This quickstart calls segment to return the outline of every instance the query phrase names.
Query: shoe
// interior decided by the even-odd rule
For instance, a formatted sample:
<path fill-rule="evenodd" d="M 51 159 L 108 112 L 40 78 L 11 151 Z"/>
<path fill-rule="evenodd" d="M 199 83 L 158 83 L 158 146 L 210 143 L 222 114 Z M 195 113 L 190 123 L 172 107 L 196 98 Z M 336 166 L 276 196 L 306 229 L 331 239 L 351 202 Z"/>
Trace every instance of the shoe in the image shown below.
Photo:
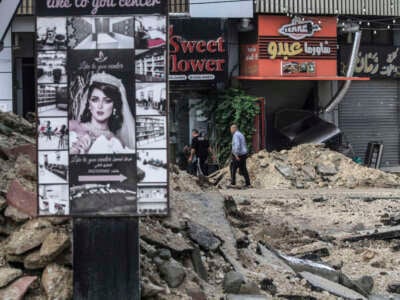
<path fill-rule="evenodd" d="M 247 189 L 252 188 L 252 186 L 250 183 L 249 185 L 245 185 L 244 184 L 243 189 Z"/>
<path fill-rule="evenodd" d="M 232 188 L 237 189 L 237 186 L 233 184 L 229 184 L 228 183 L 227 188 Z"/>

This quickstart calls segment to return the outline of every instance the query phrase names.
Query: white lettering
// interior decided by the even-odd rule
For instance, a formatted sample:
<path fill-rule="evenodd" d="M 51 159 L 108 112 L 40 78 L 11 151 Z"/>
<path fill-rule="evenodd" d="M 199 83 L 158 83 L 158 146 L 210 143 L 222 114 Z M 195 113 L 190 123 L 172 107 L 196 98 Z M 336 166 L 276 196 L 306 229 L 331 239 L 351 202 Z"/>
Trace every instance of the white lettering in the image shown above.
<path fill-rule="evenodd" d="M 119 6 L 122 7 L 153 7 L 161 3 L 161 0 L 119 0 Z"/>
<path fill-rule="evenodd" d="M 70 0 L 47 0 L 47 8 L 68 8 L 72 7 L 72 2 L 71 4 Z"/>
<path fill-rule="evenodd" d="M 114 2 L 114 0 L 93 0 L 92 3 L 93 11 L 92 9 L 91 14 L 95 15 L 96 14 L 97 14 L 99 8 L 105 8 L 103 7 L 109 8 L 116 7 L 116 5 Z"/>
<path fill-rule="evenodd" d="M 83 8 L 87 7 L 88 3 L 89 5 L 89 0 L 75 0 L 75 6 L 78 8 Z"/>

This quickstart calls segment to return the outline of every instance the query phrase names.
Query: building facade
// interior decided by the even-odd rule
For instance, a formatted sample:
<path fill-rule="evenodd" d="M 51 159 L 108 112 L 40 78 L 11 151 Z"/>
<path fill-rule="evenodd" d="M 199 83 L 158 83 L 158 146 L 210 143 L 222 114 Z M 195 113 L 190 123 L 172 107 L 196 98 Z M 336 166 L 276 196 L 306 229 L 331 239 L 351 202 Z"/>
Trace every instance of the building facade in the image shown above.
<path fill-rule="evenodd" d="M 170 22 L 176 26 L 170 36 L 179 35 L 182 39 L 200 42 L 199 51 L 183 51 L 182 45 L 173 41 L 170 51 L 170 87 L 154 85 L 151 91 L 146 85 L 139 86 L 135 97 L 140 100 L 139 109 L 154 111 L 157 116 L 168 113 L 164 103 L 168 91 L 170 95 L 170 106 L 169 110 L 171 143 L 174 155 L 171 161 L 176 161 L 186 145 L 190 143 L 190 131 L 195 128 L 207 134 L 212 125 L 203 115 L 199 104 L 213 91 L 227 87 L 234 83 L 260 99 L 262 117 L 258 117 L 258 144 L 264 146 L 269 150 L 279 149 L 294 143 L 289 131 L 297 129 L 287 125 L 296 117 L 320 122 L 322 127 L 316 131 L 328 135 L 341 131 L 341 141 L 347 141 L 353 146 L 354 156 L 364 157 L 369 142 L 378 141 L 384 144 L 382 167 L 394 167 L 399 165 L 400 153 L 399 94 L 397 54 L 400 41 L 400 2 L 392 0 L 360 0 L 356 1 L 338 0 L 256 0 L 253 19 L 230 18 L 208 19 L 190 18 L 190 6 L 188 0 L 170 0 Z M 35 0 L 23 0 L 4 40 L 4 47 L 0 54 L 0 109 L 26 116 L 30 112 L 35 111 L 35 96 L 37 91 L 42 97 L 38 109 L 46 105 L 61 105 L 68 100 L 65 88 L 57 90 L 35 90 L 33 79 L 35 75 L 34 46 L 37 37 L 35 32 Z M 343 101 L 331 113 L 322 113 L 323 108 L 333 99 L 344 83 L 343 78 L 355 34 L 342 32 L 341 24 L 350 22 L 360 25 L 362 33 L 362 39 L 354 77 L 370 77 L 369 81 L 353 81 Z M 143 78 L 151 77 L 155 82 L 163 74 L 161 58 L 155 43 L 142 52 L 137 54 L 135 68 Z M 294 19 L 311 24 L 316 30 L 304 40 L 306 45 L 302 41 L 284 34 L 266 31 L 274 21 L 274 17 L 284 21 L 281 25 L 293 25 Z M 42 64 L 36 72 L 44 76 L 54 76 L 54 80 L 62 80 L 63 69 L 60 76 L 46 73 L 46 65 Z M 335 35 L 322 36 L 327 24 Z M 114 24 L 115 31 L 124 34 L 122 24 Z M 295 54 L 299 41 L 304 52 Z M 203 42 L 210 42 L 212 47 L 202 49 Z M 291 111 L 294 115 L 284 115 L 284 111 Z M 335 125 L 336 129 L 324 123 L 319 120 Z M 296 111 L 304 111 L 301 118 Z M 180 33 L 178 24 L 184 24 Z M 264 66 L 262 60 L 272 63 Z M 152 42 L 158 43 L 156 36 Z M 198 71 L 209 68 L 207 72 Z M 248 26 L 243 28 L 245 22 Z"/>
<path fill-rule="evenodd" d="M 327 142 L 338 145 L 349 142 L 353 151 L 352 156 L 364 160 L 370 142 L 382 143 L 384 147 L 381 168 L 395 168 L 400 164 L 399 121 L 399 108 L 397 70 L 398 20 L 400 5 L 397 1 L 384 0 L 380 1 L 341 1 L 337 0 L 283 1 L 265 1 L 256 2 L 256 15 L 253 19 L 255 30 L 251 32 L 239 33 L 241 49 L 240 74 L 239 79 L 242 87 L 252 94 L 265 99 L 265 108 L 266 146 L 268 150 L 279 149 L 310 141 Z M 343 87 L 355 34 L 344 31 L 343 27 L 349 24 L 359 26 L 362 33 L 361 45 L 352 82 L 344 98 L 331 113 L 323 113 L 326 107 Z M 327 27 L 326 18 L 330 18 L 337 35 L 334 39 L 326 35 L 321 35 Z M 306 38 L 292 33 L 302 30 L 301 26 L 309 26 Z M 274 31 L 269 32 L 274 23 L 274 18 L 284 19 Z M 332 59 L 328 65 L 322 61 Z"/>

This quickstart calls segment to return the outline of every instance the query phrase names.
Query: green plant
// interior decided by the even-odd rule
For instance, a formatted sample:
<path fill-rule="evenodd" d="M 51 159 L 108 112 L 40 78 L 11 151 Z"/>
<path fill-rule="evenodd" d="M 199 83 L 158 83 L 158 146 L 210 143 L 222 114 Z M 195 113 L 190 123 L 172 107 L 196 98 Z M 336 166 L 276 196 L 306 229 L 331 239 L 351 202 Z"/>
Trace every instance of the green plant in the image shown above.
<path fill-rule="evenodd" d="M 243 90 L 231 88 L 222 92 L 219 92 L 212 96 L 208 95 L 208 101 L 201 103 L 201 107 L 204 113 L 210 121 L 210 130 L 211 134 L 210 138 L 213 148 L 216 153 L 219 164 L 224 164 L 230 156 L 231 150 L 231 142 L 232 138 L 230 132 L 230 127 L 232 124 L 236 124 L 245 137 L 250 151 L 252 138 L 255 131 L 254 124 L 254 118 L 259 112 L 259 107 L 257 104 L 257 98 L 246 94 Z"/>

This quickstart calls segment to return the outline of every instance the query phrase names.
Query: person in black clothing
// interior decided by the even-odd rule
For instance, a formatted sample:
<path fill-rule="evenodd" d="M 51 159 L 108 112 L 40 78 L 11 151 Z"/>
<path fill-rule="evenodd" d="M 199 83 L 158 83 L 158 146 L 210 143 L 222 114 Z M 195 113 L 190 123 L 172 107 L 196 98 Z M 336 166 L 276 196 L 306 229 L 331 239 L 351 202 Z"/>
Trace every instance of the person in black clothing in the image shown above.
<path fill-rule="evenodd" d="M 208 140 L 204 137 L 200 135 L 198 130 L 194 129 L 192 132 L 192 137 L 191 150 L 188 162 L 195 166 L 199 165 L 199 168 L 195 168 L 193 169 L 198 170 L 201 175 L 208 176 L 208 168 L 207 161 L 209 153 L 213 153 Z"/>

